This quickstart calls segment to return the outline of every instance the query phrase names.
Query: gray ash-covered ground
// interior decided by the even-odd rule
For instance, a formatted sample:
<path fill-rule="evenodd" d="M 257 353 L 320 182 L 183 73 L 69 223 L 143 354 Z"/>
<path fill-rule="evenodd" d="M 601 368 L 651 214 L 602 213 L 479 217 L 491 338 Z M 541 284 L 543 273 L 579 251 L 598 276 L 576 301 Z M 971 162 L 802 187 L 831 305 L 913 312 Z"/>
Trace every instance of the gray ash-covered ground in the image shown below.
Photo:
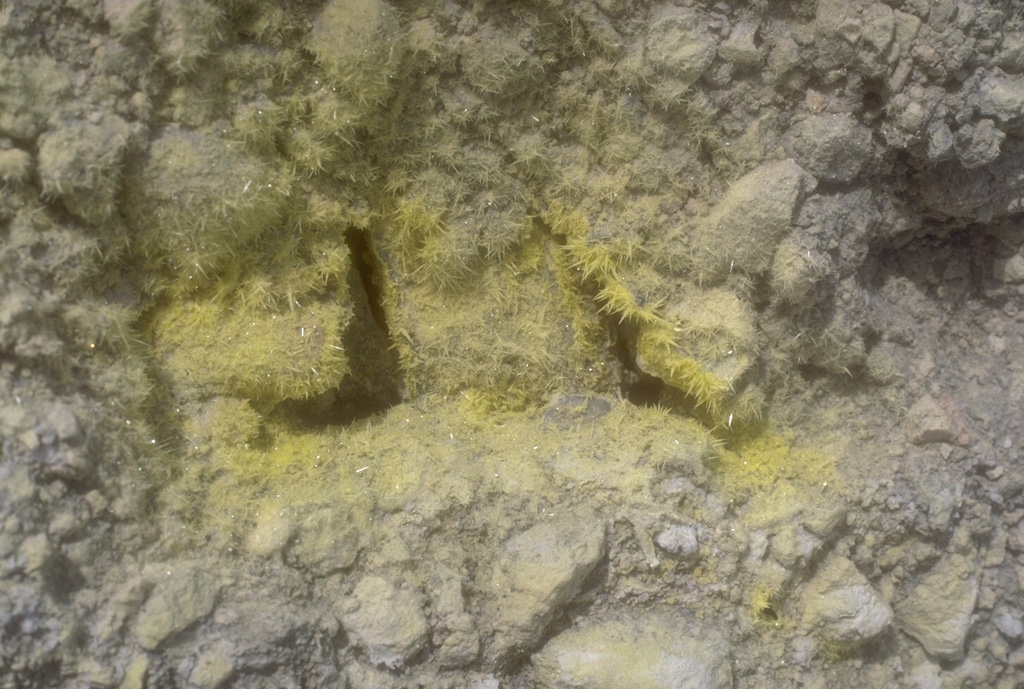
<path fill-rule="evenodd" d="M 383 0 L 6 0 L 0 17 L 0 688 L 493 688 L 1024 687 L 1024 8 L 1010 0 L 493 1 Z"/>

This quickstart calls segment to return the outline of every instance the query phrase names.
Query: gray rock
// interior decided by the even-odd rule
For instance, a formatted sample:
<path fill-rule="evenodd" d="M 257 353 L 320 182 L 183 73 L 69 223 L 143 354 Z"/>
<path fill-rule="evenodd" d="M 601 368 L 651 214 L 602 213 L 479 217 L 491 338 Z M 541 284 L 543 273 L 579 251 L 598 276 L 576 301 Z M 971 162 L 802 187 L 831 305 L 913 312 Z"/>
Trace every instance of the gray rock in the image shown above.
<path fill-rule="evenodd" d="M 1019 253 L 1006 258 L 999 258 L 994 261 L 994 275 L 996 279 L 1006 284 L 1017 284 L 1024 283 L 1024 256 Z"/>
<path fill-rule="evenodd" d="M 797 123 L 788 131 L 783 140 L 786 152 L 801 166 L 821 181 L 841 183 L 846 183 L 855 179 L 872 155 L 873 149 L 870 130 L 860 124 L 848 114 L 823 114 L 809 117 Z"/>
<path fill-rule="evenodd" d="M 782 239 L 791 228 L 796 211 L 805 194 L 816 187 L 816 180 L 791 159 L 762 164 L 736 181 L 695 233 L 694 250 L 699 270 L 709 277 L 713 275 L 724 277 L 732 270 L 750 273 L 761 273 L 770 267 L 776 249 Z"/>
<path fill-rule="evenodd" d="M 996 60 L 997 64 L 1012 73 L 1019 73 L 1024 70 L 1024 37 L 1015 32 L 1006 32 L 1003 37 L 1001 48 Z"/>
<path fill-rule="evenodd" d="M 996 159 L 1000 154 L 1002 142 L 1005 138 L 1005 133 L 995 127 L 995 123 L 990 119 L 983 119 L 974 124 L 967 124 L 960 128 L 956 136 L 956 151 L 962 165 L 968 170 L 986 165 Z"/>
<path fill-rule="evenodd" d="M 978 95 L 978 103 L 979 111 L 983 116 L 996 118 L 1004 123 L 1018 120 L 1024 116 L 1024 75 L 1015 75 L 1007 74 L 997 68 L 984 77 L 979 84 Z"/>
<path fill-rule="evenodd" d="M 861 35 L 865 44 L 871 48 L 876 55 L 883 56 L 891 45 L 895 35 L 895 19 L 893 11 L 889 6 L 881 2 L 869 2 L 864 4 L 860 15 L 861 27 Z"/>
<path fill-rule="evenodd" d="M 190 682 L 201 689 L 217 689 L 222 686 L 235 670 L 230 654 L 225 649 L 216 648 L 205 651 L 199 655 L 189 677 Z"/>
<path fill-rule="evenodd" d="M 195 568 L 187 568 L 179 571 L 169 568 L 167 579 L 159 583 L 141 610 L 137 621 L 136 632 L 139 643 L 144 649 L 154 651 L 174 635 L 185 630 L 209 615 L 215 607 L 219 594 L 219 587 L 208 575 Z"/>
<path fill-rule="evenodd" d="M 157 24 L 157 38 L 155 44 L 169 71 L 179 77 L 190 72 L 197 67 L 201 59 L 208 54 L 221 29 L 220 22 L 221 16 L 218 8 L 204 0 L 155 0 L 159 9 Z"/>
<path fill-rule="evenodd" d="M 675 556 L 685 559 L 690 558 L 697 554 L 698 546 L 697 532 L 693 526 L 685 525 L 672 525 L 657 534 L 655 541 L 658 546 Z"/>
<path fill-rule="evenodd" d="M 932 210 L 958 218 L 970 219 L 987 223 L 994 218 L 1019 214 L 1024 206 L 1024 163 L 1016 152 L 1019 147 L 1016 137 L 1003 141 L 1003 154 L 987 165 L 971 170 L 966 170 L 959 161 L 949 161 L 932 166 L 922 171 L 919 178 L 921 198 Z"/>
<path fill-rule="evenodd" d="M 869 640 L 885 630 L 893 620 L 893 612 L 849 559 L 835 556 L 818 571 L 803 593 L 801 600 L 803 610 L 802 621 L 805 627 L 831 642 L 854 644 Z"/>
<path fill-rule="evenodd" d="M 901 53 L 908 53 L 912 46 L 921 26 L 921 20 L 913 14 L 897 10 L 893 10 L 895 40 Z"/>
<path fill-rule="evenodd" d="M 847 507 L 842 502 L 834 501 L 813 501 L 802 511 L 802 526 L 810 533 L 823 540 L 830 538 L 846 523 Z"/>
<path fill-rule="evenodd" d="M 12 59 L 0 58 L 0 82 L 3 94 L 3 106 L 0 110 L 0 134 L 21 140 L 33 140 L 51 121 L 59 116 L 61 110 L 56 106 L 66 98 L 71 89 L 71 84 L 65 69 L 52 59 L 40 54 Z"/>
<path fill-rule="evenodd" d="M 934 491 L 922 491 L 926 501 L 928 525 L 942 534 L 949 528 L 954 511 L 960 506 L 962 499 L 962 485 L 958 484 L 953 487 L 944 487 L 938 488 Z"/>
<path fill-rule="evenodd" d="M 446 634 L 438 649 L 438 661 L 442 668 L 454 668 L 463 667 L 472 663 L 477 660 L 480 650 L 480 641 L 479 634 L 472 616 L 466 613 L 449 616 L 445 621 Z"/>
<path fill-rule="evenodd" d="M 898 623 L 901 629 L 918 640 L 927 652 L 941 659 L 956 660 L 964 656 L 964 642 L 970 626 L 979 591 L 978 567 L 972 560 L 962 555 L 956 554 L 946 556 L 937 563 L 895 608 Z"/>
<path fill-rule="evenodd" d="M 19 561 L 25 572 L 30 574 L 43 571 L 52 563 L 56 550 L 46 534 L 40 533 L 29 536 L 22 541 L 19 550 Z"/>
<path fill-rule="evenodd" d="M 687 87 L 697 81 L 714 60 L 717 48 L 714 40 L 700 23 L 700 17 L 691 10 L 683 8 L 668 7 L 652 20 L 646 44 L 646 58 L 656 70 L 677 80 Z"/>
<path fill-rule="evenodd" d="M 15 148 L 0 151 L 0 183 L 17 185 L 29 181 L 34 166 L 31 154 L 23 150 Z"/>
<path fill-rule="evenodd" d="M 475 661 L 479 657 L 480 645 L 479 632 L 471 615 L 466 612 L 462 589 L 463 583 L 461 577 L 453 571 L 444 571 L 436 582 L 431 593 L 434 623 L 434 644 L 437 648 L 438 663 L 444 668 L 463 667 Z"/>
<path fill-rule="evenodd" d="M 292 539 L 284 554 L 288 564 L 320 576 L 346 569 L 356 561 L 360 547 L 360 530 L 352 517 L 347 511 L 336 506 L 326 506 L 314 510 L 297 525 L 283 520 L 278 525 L 277 538 Z"/>
<path fill-rule="evenodd" d="M 808 562 L 823 543 L 822 539 L 793 523 L 785 523 L 778 526 L 770 537 L 771 555 L 773 559 L 787 569 L 792 569 L 800 562 Z"/>
<path fill-rule="evenodd" d="M 761 63 L 761 54 L 756 44 L 755 39 L 759 25 L 755 22 L 748 22 L 744 21 L 733 27 L 728 39 L 721 44 L 718 51 L 719 56 L 726 61 L 741 67 L 749 67 Z"/>
<path fill-rule="evenodd" d="M 45 195 L 61 199 L 70 211 L 91 223 L 101 223 L 107 220 L 114 211 L 121 178 L 121 162 L 131 138 L 131 129 L 126 121 L 115 115 L 107 115 L 99 125 L 88 122 L 74 122 L 40 136 L 39 161 L 39 173 Z"/>
<path fill-rule="evenodd" d="M 580 630 L 567 631 L 555 637 L 533 659 L 534 685 L 557 689 L 696 689 L 725 689 L 732 686 L 732 675 L 729 660 L 722 654 L 723 644 L 706 636 L 689 636 L 680 622 L 656 618 L 643 618 L 634 620 L 606 622 Z"/>
<path fill-rule="evenodd" d="M 914 444 L 945 443 L 953 443 L 957 441 L 961 431 L 954 418 L 940 402 L 930 395 L 926 394 L 914 403 L 909 410 L 906 419 L 909 438 Z"/>
<path fill-rule="evenodd" d="M 47 414 L 44 422 L 45 432 L 40 428 L 39 432 L 41 436 L 51 432 L 58 440 L 65 442 L 74 441 L 80 437 L 80 428 L 76 417 L 71 407 L 64 403 L 56 403 Z"/>
<path fill-rule="evenodd" d="M 493 570 L 490 581 L 486 586 L 493 595 L 485 617 L 492 621 L 493 639 L 485 654 L 491 662 L 501 662 L 520 649 L 528 649 L 537 643 L 543 631 L 560 607 L 572 599 L 579 591 L 583 581 L 605 554 L 605 525 L 592 515 L 567 515 L 535 526 L 508 540 Z"/>
<path fill-rule="evenodd" d="M 997 613 L 993 618 L 993 622 L 999 632 L 1009 639 L 1014 640 L 1021 638 L 1024 633 L 1024 621 L 1022 621 L 1022 613 L 1018 610 L 1004 609 Z"/>
<path fill-rule="evenodd" d="M 395 669 L 405 664 L 427 644 L 430 629 L 423 612 L 423 601 L 420 595 L 407 589 L 401 589 L 381 577 L 367 576 L 359 581 L 351 596 L 339 605 L 339 618 L 345 630 L 356 644 L 365 650 L 371 663 Z"/>
<path fill-rule="evenodd" d="M 861 70 L 869 74 L 880 75 L 884 72 L 890 53 L 889 49 L 895 37 L 895 18 L 892 9 L 884 3 L 871 0 L 820 0 L 817 4 L 816 18 L 817 32 L 816 44 L 823 55 L 834 57 L 841 55 L 853 57 L 860 63 Z"/>
<path fill-rule="evenodd" d="M 953 157 L 954 153 L 954 146 L 956 142 L 952 132 L 946 123 L 940 121 L 928 126 L 928 136 L 927 157 L 930 162 L 937 162 L 947 160 Z"/>

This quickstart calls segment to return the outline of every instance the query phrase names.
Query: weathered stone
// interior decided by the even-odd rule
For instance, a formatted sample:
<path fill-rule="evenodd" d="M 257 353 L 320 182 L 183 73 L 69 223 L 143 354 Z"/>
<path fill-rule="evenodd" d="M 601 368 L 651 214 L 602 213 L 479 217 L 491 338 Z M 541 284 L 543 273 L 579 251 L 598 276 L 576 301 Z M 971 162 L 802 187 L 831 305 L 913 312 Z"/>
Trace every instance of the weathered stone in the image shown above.
<path fill-rule="evenodd" d="M 1010 528 L 1007 533 L 1007 549 L 1015 553 L 1020 553 L 1024 552 L 1024 521 L 1021 522 Z"/>
<path fill-rule="evenodd" d="M 126 121 L 115 115 L 107 115 L 99 125 L 88 122 L 71 122 L 41 136 L 38 160 L 40 178 L 45 196 L 60 199 L 70 211 L 91 223 L 101 223 L 109 219 L 114 211 L 120 186 L 122 160 L 131 139 L 131 129 Z"/>
<path fill-rule="evenodd" d="M 268 558 L 280 553 L 289 542 L 294 532 L 294 524 L 284 510 L 274 510 L 268 509 L 258 514 L 254 528 L 247 536 L 245 544 L 249 553 L 258 557 Z"/>
<path fill-rule="evenodd" d="M 824 540 L 829 538 L 846 522 L 847 512 L 846 506 L 839 501 L 814 501 L 802 511 L 802 526 L 810 533 Z"/>
<path fill-rule="evenodd" d="M 993 616 L 993 623 L 1000 633 L 1012 640 L 1019 639 L 1024 633 L 1024 621 L 1020 610 L 1012 609 L 1005 609 L 1000 611 Z"/>
<path fill-rule="evenodd" d="M 1024 256 L 1019 253 L 1006 258 L 995 259 L 993 272 L 996 279 L 1006 284 L 1018 284 L 1024 282 Z"/>
<path fill-rule="evenodd" d="M 927 652 L 941 659 L 954 660 L 961 658 L 964 653 L 964 642 L 971 623 L 971 617 L 978 599 L 979 583 L 978 568 L 971 559 L 955 553 L 941 559 L 907 595 L 905 599 L 895 605 L 898 624 L 905 632 L 918 640 Z"/>
<path fill-rule="evenodd" d="M 961 505 L 963 485 L 936 487 L 934 491 L 930 490 L 922 491 L 926 503 L 928 524 L 939 533 L 945 533 L 950 524 L 955 510 Z"/>
<path fill-rule="evenodd" d="M 655 541 L 659 547 L 675 556 L 685 559 L 691 558 L 697 553 L 698 547 L 697 533 L 693 526 L 685 525 L 671 525 L 656 535 Z"/>
<path fill-rule="evenodd" d="M 13 59 L 0 58 L 0 133 L 18 140 L 32 140 L 54 119 L 60 114 L 59 103 L 66 98 L 71 86 L 65 69 L 49 57 L 40 54 Z"/>
<path fill-rule="evenodd" d="M 892 8 L 883 2 L 868 2 L 861 8 L 861 35 L 864 42 L 875 55 L 884 56 L 894 39 L 896 22 Z"/>
<path fill-rule="evenodd" d="M 1024 117 L 1024 75 L 1016 75 L 1006 74 L 1001 70 L 995 69 L 980 81 L 978 93 L 978 103 L 979 111 L 983 116 L 996 118 L 1001 122 L 1012 122 Z"/>
<path fill-rule="evenodd" d="M 0 182 L 7 184 L 23 184 L 29 180 L 34 166 L 31 154 L 23 150 L 15 148 L 0 151 Z"/>
<path fill-rule="evenodd" d="M 590 515 L 567 515 L 535 526 L 509 539 L 494 568 L 488 587 L 493 595 L 486 618 L 492 621 L 493 637 L 486 654 L 490 661 L 502 661 L 516 651 L 534 646 L 558 609 L 577 594 L 583 581 L 605 554 L 605 525 Z"/>
<path fill-rule="evenodd" d="M 921 20 L 916 16 L 912 14 L 898 10 L 893 10 L 894 24 L 894 34 L 895 40 L 902 54 L 908 53 L 921 27 Z"/>
<path fill-rule="evenodd" d="M 191 683 L 202 689 L 219 689 L 235 670 L 229 654 L 223 649 L 213 649 L 202 653 L 197 659 L 189 677 Z"/>
<path fill-rule="evenodd" d="M 732 29 L 728 39 L 721 44 L 718 51 L 719 56 L 724 60 L 740 67 L 749 67 L 759 64 L 761 60 L 761 54 L 756 44 L 755 39 L 759 25 L 755 22 L 741 22 Z"/>
<path fill-rule="evenodd" d="M 886 629 L 893 619 L 893 612 L 849 559 L 842 557 L 836 557 L 827 562 L 817 573 L 808 585 L 801 599 L 803 610 L 802 621 L 809 630 L 815 631 L 828 641 L 847 644 L 855 644 L 871 639 Z"/>
<path fill-rule="evenodd" d="M 908 436 L 912 443 L 917 444 L 942 443 L 965 444 L 968 436 L 966 429 L 949 401 L 942 402 L 927 393 L 911 406 L 906 419 Z"/>
<path fill-rule="evenodd" d="M 74 441 L 80 437 L 80 429 L 77 418 L 69 405 L 62 403 L 56 403 L 45 417 L 44 425 L 47 431 L 52 432 L 56 438 L 64 442 Z"/>
<path fill-rule="evenodd" d="M 345 630 L 356 644 L 365 650 L 371 663 L 395 669 L 405 664 L 427 644 L 430 629 L 423 612 L 423 601 L 420 595 L 408 589 L 401 589 L 385 579 L 374 576 L 367 576 L 360 580 L 350 597 L 339 604 L 339 617 Z"/>
<path fill-rule="evenodd" d="M 770 537 L 771 555 L 773 559 L 787 569 L 795 568 L 801 562 L 807 562 L 811 560 L 815 553 L 822 546 L 822 539 L 793 523 L 783 523 L 776 527 Z"/>
<path fill-rule="evenodd" d="M 432 600 L 434 617 L 437 621 L 434 625 L 434 643 L 437 647 L 437 655 L 440 665 L 445 668 L 463 667 L 473 662 L 478 658 L 480 650 L 479 632 L 471 615 L 466 612 L 462 589 L 463 583 L 461 577 L 453 572 L 446 572 L 437 583 L 436 589 L 432 594 Z"/>
<path fill-rule="evenodd" d="M 146 674 L 148 671 L 150 662 L 148 656 L 140 653 L 134 656 L 130 662 L 124 670 L 123 677 L 120 685 L 120 689 L 145 689 L 146 685 Z"/>
<path fill-rule="evenodd" d="M 691 10 L 677 7 L 669 7 L 652 20 L 646 44 L 646 58 L 659 71 L 679 81 L 687 87 L 697 81 L 714 60 L 716 53 L 716 43 L 701 26 L 699 16 Z"/>
<path fill-rule="evenodd" d="M 784 145 L 787 152 L 801 166 L 821 181 L 827 182 L 846 183 L 855 179 L 871 156 L 873 149 L 870 130 L 860 124 L 848 114 L 824 114 L 811 116 L 795 124 L 784 137 Z"/>
<path fill-rule="evenodd" d="M 763 164 L 737 180 L 698 229 L 695 250 L 700 270 L 709 275 L 726 276 L 730 270 L 751 273 L 761 273 L 769 268 L 779 242 L 791 228 L 795 213 L 805 194 L 814 189 L 816 180 L 791 159 Z"/>
<path fill-rule="evenodd" d="M 833 60 L 848 56 L 857 59 L 862 70 L 868 74 L 879 75 L 884 73 L 889 58 L 896 56 L 889 50 L 894 39 L 896 22 L 892 9 L 884 3 L 871 0 L 819 0 L 816 10 L 817 46 L 822 55 Z"/>
<path fill-rule="evenodd" d="M 555 637 L 533 659 L 534 685 L 557 689 L 619 689 L 627 686 L 633 689 L 725 689 L 732 686 L 732 675 L 728 659 L 722 653 L 723 645 L 712 637 L 686 634 L 685 626 L 676 621 L 654 618 L 644 618 L 625 621 L 605 622 L 585 629 L 567 631 Z"/>
<path fill-rule="evenodd" d="M 328 506 L 314 510 L 296 526 L 282 524 L 281 528 L 285 528 L 295 537 L 286 552 L 286 562 L 320 576 L 345 569 L 351 566 L 358 556 L 360 544 L 360 533 L 350 514 L 342 508 Z"/>
<path fill-rule="evenodd" d="M 221 15 L 220 9 L 204 0 L 155 0 L 159 9 L 156 27 L 158 39 L 154 42 L 168 70 L 177 76 L 182 76 L 194 70 L 202 59 L 209 54 L 212 45 L 222 29 L 220 25 Z"/>
<path fill-rule="evenodd" d="M 930 162 L 937 162 L 951 159 L 955 154 L 954 146 L 956 142 L 952 131 L 946 123 L 941 121 L 936 121 L 929 124 L 927 131 L 928 133 L 927 157 Z"/>
<path fill-rule="evenodd" d="M 166 580 L 159 583 L 140 612 L 135 631 L 140 644 L 146 650 L 155 650 L 174 635 L 185 630 L 210 614 L 214 608 L 219 594 L 219 586 L 207 575 L 194 567 L 179 571 L 170 571 Z"/>
<path fill-rule="evenodd" d="M 967 169 L 973 169 L 986 165 L 996 159 L 1000 153 L 1002 143 L 1006 136 L 1004 132 L 997 128 L 992 119 L 983 119 L 974 124 L 966 124 L 958 130 L 955 144 L 957 155 L 962 165 Z"/>
<path fill-rule="evenodd" d="M 45 570 L 52 561 L 56 551 L 54 547 L 50 542 L 46 534 L 40 533 L 29 536 L 22 541 L 19 550 L 19 559 L 23 566 L 24 572 L 33 573 Z"/>
<path fill-rule="evenodd" d="M 452 668 L 463 667 L 477 660 L 480 650 L 480 639 L 474 620 L 468 613 L 462 613 L 448 618 L 445 623 L 447 633 L 438 650 L 438 660 L 442 668 Z"/>

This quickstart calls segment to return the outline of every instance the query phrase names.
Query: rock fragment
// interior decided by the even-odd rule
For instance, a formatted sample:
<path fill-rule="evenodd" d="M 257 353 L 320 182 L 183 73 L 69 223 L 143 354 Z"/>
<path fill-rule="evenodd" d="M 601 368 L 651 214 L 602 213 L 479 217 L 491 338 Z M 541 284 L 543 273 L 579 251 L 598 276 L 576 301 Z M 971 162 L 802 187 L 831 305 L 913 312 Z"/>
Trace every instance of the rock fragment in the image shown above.
<path fill-rule="evenodd" d="M 999 69 L 995 69 L 981 80 L 978 91 L 978 105 L 980 113 L 984 116 L 997 118 L 1002 123 L 1015 123 L 1024 118 L 1024 75 L 1018 75 L 1008 74 Z"/>
<path fill-rule="evenodd" d="M 185 630 L 209 615 L 215 607 L 219 594 L 219 587 L 212 579 L 197 568 L 188 568 L 183 571 L 171 573 L 167 579 L 158 585 L 140 612 L 136 627 L 136 632 L 139 643 L 145 650 L 154 651 L 176 634 Z"/>
<path fill-rule="evenodd" d="M 463 667 L 475 661 L 479 655 L 480 647 L 480 639 L 475 622 L 470 614 L 466 611 L 462 588 L 462 580 L 458 575 L 448 572 L 437 584 L 436 591 L 432 594 L 433 612 L 438 621 L 434 626 L 434 644 L 437 648 L 438 661 L 443 668 Z"/>
<path fill-rule="evenodd" d="M 221 33 L 221 10 L 204 0 L 156 0 L 158 11 L 157 29 L 158 39 L 155 43 L 167 69 L 175 76 L 181 77 L 195 70 L 201 60 L 209 54 Z M 136 13 L 135 17 L 124 17 L 129 22 L 139 22 L 140 17 Z"/>
<path fill-rule="evenodd" d="M 984 166 L 995 160 L 1000 154 L 1002 144 L 1006 136 L 1004 132 L 997 128 L 992 119 L 983 119 L 974 124 L 965 124 L 957 131 L 955 145 L 958 157 L 962 165 L 968 170 Z"/>
<path fill-rule="evenodd" d="M 682 559 L 689 559 L 695 556 L 698 550 L 698 540 L 696 530 L 692 525 L 670 525 L 655 536 L 655 543 L 664 550 Z"/>
<path fill-rule="evenodd" d="M 400 66 L 404 48 L 404 39 L 394 8 L 380 0 L 331 0 L 324 4 L 312 27 L 309 37 L 309 48 L 335 85 L 357 102 L 376 106 L 385 101 L 393 90 L 396 71 Z"/>
<path fill-rule="evenodd" d="M 750 274 L 761 273 L 769 268 L 778 244 L 790 229 L 797 209 L 805 194 L 813 190 L 816 185 L 815 179 L 791 159 L 763 164 L 737 180 L 699 228 L 694 249 L 700 263 L 697 268 L 707 276 L 723 278 L 734 270 Z"/>
<path fill-rule="evenodd" d="M 407 589 L 403 589 L 380 577 L 366 575 L 356 586 L 351 596 L 339 605 L 339 616 L 344 628 L 354 642 L 366 652 L 371 663 L 393 669 L 398 668 L 410 661 L 427 643 L 430 629 L 423 612 L 423 601 L 417 593 Z"/>
<path fill-rule="evenodd" d="M 679 82 L 682 87 L 688 87 L 697 81 L 714 60 L 717 50 L 715 41 L 701 24 L 699 16 L 690 9 L 672 7 L 662 11 L 651 23 L 646 46 L 646 57 L 648 62 L 661 73 Z"/>
<path fill-rule="evenodd" d="M 286 562 L 301 569 L 307 570 L 318 577 L 349 568 L 356 561 L 360 547 L 360 532 L 352 516 L 344 510 L 334 506 L 326 506 L 314 510 L 297 525 L 288 527 L 290 539 L 294 533 L 294 540 L 286 552 Z"/>
<path fill-rule="evenodd" d="M 57 119 L 61 112 L 57 105 L 66 99 L 71 89 L 71 83 L 62 67 L 51 58 L 41 55 L 35 55 L 12 59 L 0 58 L 0 130 L 0 134 L 18 140 L 32 141 L 53 120 Z"/>
<path fill-rule="evenodd" d="M 114 212 L 120 187 L 122 160 L 132 138 L 132 131 L 127 122 L 115 115 L 106 115 L 98 125 L 91 122 L 71 122 L 40 137 L 39 160 L 39 172 L 44 194 L 49 197 L 60 199 L 69 210 L 88 222 L 101 223 L 108 220 Z"/>
<path fill-rule="evenodd" d="M 844 557 L 836 557 L 825 564 L 808 585 L 802 597 L 803 623 L 808 629 L 815 631 L 828 641 L 844 644 L 857 644 L 875 637 L 887 628 L 893 619 L 893 612 L 851 561 Z"/>
<path fill-rule="evenodd" d="M 533 657 L 534 685 L 558 689 L 618 689 L 625 686 L 634 689 L 724 689 L 732 686 L 732 675 L 728 659 L 721 652 L 722 644 L 708 637 L 688 634 L 686 628 L 677 622 L 652 617 L 600 623 L 582 630 L 571 630 L 558 635 Z"/>
<path fill-rule="evenodd" d="M 966 444 L 969 438 L 967 431 L 958 411 L 948 399 L 938 399 L 927 393 L 912 405 L 907 415 L 907 432 L 911 442 L 918 445 L 934 443 Z"/>
<path fill-rule="evenodd" d="M 904 631 L 918 640 L 927 652 L 941 659 L 954 660 L 962 658 L 964 654 L 964 643 L 971 624 L 971 617 L 978 599 L 979 587 L 978 567 L 970 558 L 959 554 L 945 556 L 938 562 L 895 608 L 899 626 Z"/>
<path fill-rule="evenodd" d="M 1005 284 L 1017 284 L 1024 283 L 1024 256 L 1020 252 L 1008 257 L 996 259 L 993 266 L 993 273 L 996 279 Z"/>
<path fill-rule="evenodd" d="M 726 61 L 740 67 L 753 67 L 761 62 L 762 57 L 757 45 L 756 37 L 759 26 L 757 23 L 744 21 L 733 27 L 728 39 L 722 43 L 718 51 L 719 56 Z"/>
<path fill-rule="evenodd" d="M 996 614 L 993 618 L 993 623 L 1000 633 L 1009 639 L 1014 640 L 1021 638 L 1024 633 L 1024 616 L 1019 609 L 1003 609 Z"/>
<path fill-rule="evenodd" d="M 822 114 L 812 116 L 795 124 L 784 137 L 784 145 L 787 152 L 802 167 L 822 182 L 848 183 L 856 178 L 872 155 L 873 151 L 871 132 L 848 114 Z"/>
<path fill-rule="evenodd" d="M 503 662 L 516 651 L 534 646 L 559 609 L 578 593 L 583 581 L 605 554 L 605 525 L 590 515 L 570 515 L 539 524 L 509 539 L 495 566 L 488 587 L 493 597 L 487 617 L 493 621 L 493 637 L 486 654 L 490 661 Z"/>
<path fill-rule="evenodd" d="M 29 181 L 33 168 L 33 162 L 31 154 L 26 151 L 16 148 L 0 150 L 0 183 L 7 185 L 13 184 L 18 185 Z"/>

